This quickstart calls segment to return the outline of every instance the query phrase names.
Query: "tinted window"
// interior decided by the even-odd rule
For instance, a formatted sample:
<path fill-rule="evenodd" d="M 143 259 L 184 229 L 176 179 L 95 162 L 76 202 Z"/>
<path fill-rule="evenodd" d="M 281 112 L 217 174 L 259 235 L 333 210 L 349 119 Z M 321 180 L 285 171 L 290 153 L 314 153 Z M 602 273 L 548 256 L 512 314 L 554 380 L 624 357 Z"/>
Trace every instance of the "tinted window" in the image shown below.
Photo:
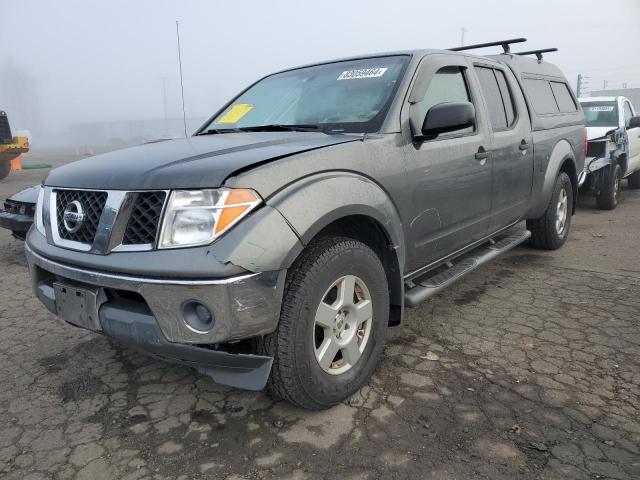
<path fill-rule="evenodd" d="M 476 70 L 487 105 L 489 111 L 490 121 L 494 130 L 506 129 L 507 125 L 507 120 L 499 86 L 492 68 L 476 67 Z"/>
<path fill-rule="evenodd" d="M 629 102 L 625 102 L 624 104 L 624 108 L 625 126 L 629 126 L 630 122 L 630 120 L 633 116 L 633 115 Z"/>
<path fill-rule="evenodd" d="M 507 125 L 512 126 L 515 120 L 515 108 L 513 98 L 510 90 L 508 86 L 504 72 L 500 70 L 494 70 L 498 83 L 502 97 L 506 115 L 507 119 Z"/>
<path fill-rule="evenodd" d="M 586 102 L 581 105 L 585 115 L 586 125 L 589 127 L 614 127 L 618 126 L 618 111 L 616 102 Z"/>
<path fill-rule="evenodd" d="M 569 91 L 569 87 L 564 83 L 558 82 L 550 82 L 553 92 L 556 101 L 559 108 L 560 112 L 567 113 L 575 112 L 577 109 L 574 100 Z"/>
<path fill-rule="evenodd" d="M 446 67 L 437 71 L 430 83 L 423 100 L 418 103 L 420 114 L 420 118 L 424 119 L 429 109 L 435 105 L 443 103 L 448 103 L 471 102 L 463 73 L 461 67 Z M 455 132 L 456 134 L 469 132 L 473 132 L 473 127 L 469 127 Z"/>
<path fill-rule="evenodd" d="M 524 79 L 524 83 L 534 109 L 537 114 L 541 115 L 558 113 L 559 111 L 558 106 L 555 100 L 549 81 L 540 79 Z"/>

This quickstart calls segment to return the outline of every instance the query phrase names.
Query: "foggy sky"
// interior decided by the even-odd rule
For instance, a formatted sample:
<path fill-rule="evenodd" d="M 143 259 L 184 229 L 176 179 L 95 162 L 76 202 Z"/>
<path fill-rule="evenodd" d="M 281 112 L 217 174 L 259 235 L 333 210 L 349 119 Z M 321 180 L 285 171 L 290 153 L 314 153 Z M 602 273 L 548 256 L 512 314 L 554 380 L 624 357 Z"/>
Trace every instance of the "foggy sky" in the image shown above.
<path fill-rule="evenodd" d="M 169 117 L 181 116 L 181 109 L 174 20 L 180 20 L 185 95 L 187 117 L 206 117 L 237 92 L 262 75 L 290 66 L 357 54 L 418 48 L 445 48 L 460 45 L 461 28 L 466 28 L 465 44 L 522 36 L 529 38 L 526 48 L 558 47 L 561 51 L 546 58 L 561 67 L 574 88 L 577 73 L 588 74 L 591 89 L 600 89 L 608 78 L 610 88 L 620 88 L 623 81 L 640 88 L 640 1 L 636 0 L 513 0 L 465 0 L 444 2 L 420 0 L 370 1 L 328 0 L 317 2 L 275 0 L 267 1 L 56 0 L 0 0 L 0 109 L 9 109 L 13 128 L 64 133 L 71 123 L 163 117 L 162 76 L 166 78 Z"/>

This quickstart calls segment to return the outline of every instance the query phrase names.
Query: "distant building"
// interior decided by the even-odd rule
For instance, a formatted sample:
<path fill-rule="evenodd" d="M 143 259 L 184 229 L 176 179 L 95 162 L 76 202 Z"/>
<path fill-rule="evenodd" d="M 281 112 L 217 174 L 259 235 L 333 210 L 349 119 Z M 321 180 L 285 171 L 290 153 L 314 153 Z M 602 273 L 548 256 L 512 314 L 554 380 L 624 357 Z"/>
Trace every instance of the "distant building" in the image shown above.
<path fill-rule="evenodd" d="M 69 128 L 72 144 L 76 146 L 102 146 L 119 147 L 140 144 L 162 137 L 171 136 L 179 137 L 184 136 L 183 118 L 171 118 L 169 119 L 146 119 L 126 121 L 96 122 L 76 124 L 72 124 Z M 187 118 L 187 134 L 190 135 L 205 122 L 206 118 Z"/>
<path fill-rule="evenodd" d="M 628 98 L 632 103 L 635 109 L 637 114 L 640 114 L 640 88 L 629 88 L 625 89 L 615 89 L 594 91 L 590 92 L 590 96 L 594 97 L 607 96 L 623 96 Z"/>

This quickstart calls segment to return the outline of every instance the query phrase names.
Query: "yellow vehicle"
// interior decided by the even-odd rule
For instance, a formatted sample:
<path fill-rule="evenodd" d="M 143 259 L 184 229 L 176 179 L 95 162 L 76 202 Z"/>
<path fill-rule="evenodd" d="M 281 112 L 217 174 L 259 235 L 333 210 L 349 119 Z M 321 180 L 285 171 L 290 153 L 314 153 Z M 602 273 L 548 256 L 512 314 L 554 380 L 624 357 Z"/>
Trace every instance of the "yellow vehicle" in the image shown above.
<path fill-rule="evenodd" d="M 16 137 L 12 136 L 6 112 L 0 110 L 0 180 L 5 179 L 12 169 L 12 166 L 17 160 L 20 155 L 29 151 L 29 142 L 27 137 L 20 136 Z"/>

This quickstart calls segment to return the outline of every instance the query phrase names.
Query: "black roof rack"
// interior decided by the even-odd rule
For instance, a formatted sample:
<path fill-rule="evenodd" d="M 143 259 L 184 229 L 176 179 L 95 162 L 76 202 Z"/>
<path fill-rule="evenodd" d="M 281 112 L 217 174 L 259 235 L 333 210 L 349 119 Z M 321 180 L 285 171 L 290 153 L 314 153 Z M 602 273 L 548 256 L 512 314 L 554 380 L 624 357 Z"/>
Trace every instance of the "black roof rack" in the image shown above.
<path fill-rule="evenodd" d="M 504 53 L 510 53 L 510 44 L 526 42 L 527 38 L 516 38 L 512 39 L 498 41 L 479 44 L 469 45 L 458 47 L 451 48 L 448 50 L 455 51 L 461 51 L 488 47 L 495 46 L 502 46 Z"/>
<path fill-rule="evenodd" d="M 542 53 L 555 52 L 559 50 L 556 48 L 547 48 L 545 49 L 531 50 L 529 51 L 517 52 L 514 54 L 519 55 L 526 55 L 535 54 L 539 61 L 541 61 L 543 57 Z"/>

